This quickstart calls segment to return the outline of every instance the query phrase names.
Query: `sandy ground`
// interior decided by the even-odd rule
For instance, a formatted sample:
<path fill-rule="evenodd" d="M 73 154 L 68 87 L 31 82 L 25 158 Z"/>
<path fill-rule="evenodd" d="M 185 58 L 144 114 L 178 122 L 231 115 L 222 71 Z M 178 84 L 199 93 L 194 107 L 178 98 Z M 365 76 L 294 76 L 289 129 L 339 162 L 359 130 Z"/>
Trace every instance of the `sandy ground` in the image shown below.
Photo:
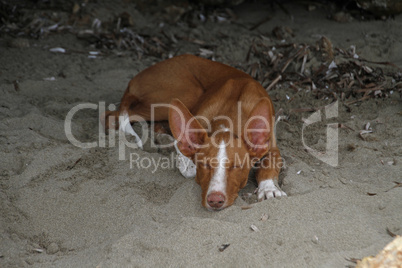
<path fill-rule="evenodd" d="M 93 59 L 88 58 L 88 51 L 96 50 L 72 34 L 54 34 L 38 40 L 29 38 L 30 47 L 11 47 L 9 38 L 0 38 L 0 211 L 0 267 L 209 267 L 343 267 L 354 264 L 345 259 L 374 255 L 393 239 L 386 230 L 402 236 L 402 187 L 393 187 L 402 180 L 401 93 L 396 90 L 386 98 L 373 98 L 353 104 L 349 110 L 339 102 L 338 116 L 331 120 L 350 128 L 339 128 L 339 164 L 335 167 L 326 164 L 306 152 L 302 139 L 312 148 L 322 148 L 326 140 L 326 121 L 306 127 L 302 136 L 303 117 L 311 116 L 309 112 L 292 114 L 287 121 L 279 123 L 277 131 L 279 146 L 287 165 L 281 176 L 288 197 L 256 203 L 239 197 L 233 207 L 212 214 L 201 207 L 200 187 L 192 180 L 184 179 L 172 165 L 159 168 L 130 165 L 129 154 L 139 158 L 171 163 L 169 151 L 125 149 L 126 160 L 119 160 L 120 146 L 107 142 L 105 146 L 85 149 L 74 146 L 65 135 L 65 120 L 67 113 L 78 104 L 118 103 L 128 82 L 135 74 L 160 59 L 144 55 L 140 61 L 134 51 L 110 51 Z M 402 68 L 402 15 L 388 20 L 355 21 L 339 23 L 327 19 L 327 15 L 321 8 L 310 12 L 298 5 L 286 5 L 292 16 L 265 6 L 245 5 L 233 9 L 238 17 L 235 23 L 208 22 L 191 29 L 183 24 L 164 24 L 169 31 L 213 43 L 217 60 L 239 66 L 244 61 L 252 39 L 270 31 L 276 26 L 288 26 L 295 32 L 290 42 L 314 43 L 324 34 L 338 47 L 346 48 L 354 44 L 360 56 L 373 61 L 390 61 Z M 283 109 L 286 116 L 292 108 L 320 107 L 333 101 L 313 98 L 309 93 L 295 93 L 291 88 L 275 87 L 271 92 L 276 110 Z M 76 113 L 72 120 L 74 137 L 81 142 L 99 142 L 98 109 L 86 108 Z M 126 11 L 132 12 L 139 31 L 153 33 L 160 25 L 161 20 L 146 14 L 142 14 L 127 4 L 116 6 L 102 2 L 93 9 L 106 18 L 111 10 L 116 13 Z M 177 54 L 199 52 L 198 46 L 181 39 L 176 46 Z M 246 29 L 268 15 L 273 18 L 253 31 Z M 358 134 L 368 122 L 373 131 L 363 140 Z M 254 193 L 255 181 L 251 180 L 241 194 Z M 48 50 L 54 47 L 65 47 L 69 53 L 53 53 Z M 218 251 L 222 244 L 231 244 L 223 251 Z M 263 214 L 269 216 L 266 221 L 259 220 Z M 292 102 L 287 101 L 286 94 L 294 97 Z M 243 210 L 249 203 L 252 208 Z M 254 224 L 258 231 L 250 229 Z"/>

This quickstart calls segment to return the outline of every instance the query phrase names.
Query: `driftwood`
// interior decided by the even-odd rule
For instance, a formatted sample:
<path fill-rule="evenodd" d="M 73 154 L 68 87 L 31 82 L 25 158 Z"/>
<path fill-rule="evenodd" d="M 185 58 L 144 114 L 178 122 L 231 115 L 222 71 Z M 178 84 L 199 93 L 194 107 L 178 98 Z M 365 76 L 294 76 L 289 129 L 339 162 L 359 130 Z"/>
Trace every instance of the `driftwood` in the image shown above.
<path fill-rule="evenodd" d="M 358 260 L 357 263 L 356 268 L 381 268 L 379 267 L 397 268 L 402 267 L 402 236 L 396 236 L 394 240 L 387 245 L 379 254 L 374 257 L 372 256 L 366 257 L 361 260 Z"/>

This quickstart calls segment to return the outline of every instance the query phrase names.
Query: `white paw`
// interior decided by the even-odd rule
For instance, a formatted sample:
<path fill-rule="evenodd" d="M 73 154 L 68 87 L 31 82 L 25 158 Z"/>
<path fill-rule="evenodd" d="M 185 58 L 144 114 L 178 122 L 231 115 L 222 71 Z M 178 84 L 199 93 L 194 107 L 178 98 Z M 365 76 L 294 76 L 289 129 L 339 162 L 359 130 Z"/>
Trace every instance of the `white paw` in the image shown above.
<path fill-rule="evenodd" d="M 194 178 L 196 175 L 196 166 L 191 159 L 183 155 L 178 149 L 176 144 L 175 143 L 175 148 L 177 152 L 177 158 L 176 165 L 182 175 L 186 178 Z"/>
<path fill-rule="evenodd" d="M 259 183 L 257 195 L 258 199 L 258 201 L 262 201 L 262 200 L 271 198 L 276 197 L 287 196 L 287 194 L 281 190 L 277 184 L 277 180 L 275 180 L 275 183 L 272 179 L 269 179 L 262 181 Z"/>
<path fill-rule="evenodd" d="M 137 146 L 141 149 L 143 149 L 143 145 L 142 141 L 139 136 L 134 130 L 131 125 L 130 120 L 129 122 L 129 117 L 127 113 L 124 113 L 123 115 L 119 117 L 119 130 L 127 134 L 129 134 L 135 137 Z"/>

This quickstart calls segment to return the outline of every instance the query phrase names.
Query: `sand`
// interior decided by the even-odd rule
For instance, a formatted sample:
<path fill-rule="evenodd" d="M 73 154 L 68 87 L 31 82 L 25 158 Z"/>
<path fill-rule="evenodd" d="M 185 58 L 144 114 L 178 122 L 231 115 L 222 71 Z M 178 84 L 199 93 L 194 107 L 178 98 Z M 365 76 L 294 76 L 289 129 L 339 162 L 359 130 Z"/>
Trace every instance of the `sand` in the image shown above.
<path fill-rule="evenodd" d="M 95 49 L 72 34 L 60 33 L 37 39 L 28 39 L 29 47 L 10 46 L 10 37 L 0 38 L 0 211 L 0 267 L 266 267 L 343 267 L 354 264 L 345 259 L 374 255 L 393 239 L 386 231 L 402 235 L 402 187 L 395 187 L 395 182 L 401 182 L 402 144 L 400 92 L 396 90 L 385 99 L 375 98 L 353 104 L 350 111 L 340 102 L 338 106 L 339 115 L 331 121 L 351 127 L 339 129 L 339 164 L 334 168 L 307 153 L 302 143 L 302 119 L 310 116 L 312 112 L 298 113 L 279 123 L 277 129 L 278 145 L 287 163 L 281 175 L 287 198 L 273 199 L 258 203 L 239 197 L 233 206 L 219 212 L 209 212 L 201 206 L 200 187 L 191 179 L 185 179 L 171 163 L 171 150 L 125 148 L 125 160 L 118 160 L 122 147 L 112 145 L 106 136 L 106 146 L 99 146 L 98 109 L 90 108 L 79 110 L 72 119 L 72 133 L 79 142 L 96 142 L 96 147 L 84 149 L 73 145 L 65 134 L 65 119 L 70 110 L 80 104 L 118 103 L 128 82 L 136 74 L 160 59 L 145 55 L 138 61 L 136 52 L 114 50 L 92 59 L 86 53 Z M 291 4 L 286 5 L 292 16 L 260 5 L 245 4 L 234 9 L 237 16 L 236 23 L 207 22 L 191 29 L 184 24 L 165 24 L 167 30 L 215 44 L 216 60 L 236 66 L 244 61 L 252 39 L 280 25 L 290 27 L 294 33 L 289 42 L 314 44 L 324 34 L 335 46 L 343 48 L 355 45 L 360 56 L 373 61 L 390 61 L 402 68 L 402 15 L 386 20 L 353 21 L 342 24 L 328 19 L 323 9 L 308 11 L 302 6 Z M 134 17 L 137 26 L 143 33 L 156 31 L 160 21 L 149 14 L 140 14 L 132 5 L 101 2 L 93 7 L 95 13 L 106 18 L 125 10 L 138 15 Z M 272 90 L 276 110 L 283 109 L 286 116 L 292 108 L 329 105 L 329 100 L 317 100 L 307 94 L 297 94 L 291 103 L 284 96 L 294 94 L 293 89 L 277 87 Z M 324 124 L 314 124 L 304 130 L 303 138 L 310 148 L 321 148 L 326 141 Z M 178 54 L 199 52 L 197 45 L 181 39 L 177 45 Z M 246 29 L 268 15 L 273 18 L 253 31 Z M 251 178 L 241 195 L 252 194 L 257 186 Z M 365 141 L 358 134 L 369 121 L 373 132 L 366 135 Z M 51 53 L 49 48 L 64 47 L 68 53 Z M 153 163 L 159 162 L 167 165 L 155 169 Z M 218 249 L 224 244 L 230 244 L 224 251 Z M 135 157 L 130 166 L 130 154 Z M 268 220 L 260 220 L 265 213 Z"/>

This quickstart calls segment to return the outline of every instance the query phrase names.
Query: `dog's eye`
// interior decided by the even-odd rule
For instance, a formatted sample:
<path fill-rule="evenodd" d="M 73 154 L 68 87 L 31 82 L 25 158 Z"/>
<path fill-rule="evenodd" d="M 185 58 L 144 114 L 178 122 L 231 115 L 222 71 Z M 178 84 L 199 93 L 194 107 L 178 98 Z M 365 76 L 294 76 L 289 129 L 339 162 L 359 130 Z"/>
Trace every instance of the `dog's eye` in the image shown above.
<path fill-rule="evenodd" d="M 207 163 L 203 163 L 201 164 L 202 168 L 207 169 L 211 169 L 211 166 Z"/>

